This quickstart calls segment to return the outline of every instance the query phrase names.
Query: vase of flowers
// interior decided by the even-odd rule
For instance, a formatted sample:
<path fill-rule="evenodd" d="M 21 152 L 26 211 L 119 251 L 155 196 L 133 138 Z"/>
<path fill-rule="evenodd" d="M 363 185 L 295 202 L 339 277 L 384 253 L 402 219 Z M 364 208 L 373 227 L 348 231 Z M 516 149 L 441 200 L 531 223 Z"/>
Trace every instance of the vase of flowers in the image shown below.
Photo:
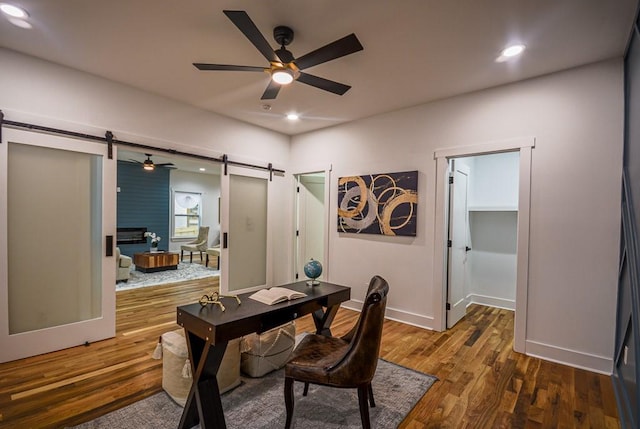
<path fill-rule="evenodd" d="M 143 237 L 150 237 L 151 239 L 151 244 L 150 253 L 154 253 L 158 252 L 158 244 L 161 239 L 161 237 L 157 236 L 157 234 L 153 232 L 145 232 Z"/>

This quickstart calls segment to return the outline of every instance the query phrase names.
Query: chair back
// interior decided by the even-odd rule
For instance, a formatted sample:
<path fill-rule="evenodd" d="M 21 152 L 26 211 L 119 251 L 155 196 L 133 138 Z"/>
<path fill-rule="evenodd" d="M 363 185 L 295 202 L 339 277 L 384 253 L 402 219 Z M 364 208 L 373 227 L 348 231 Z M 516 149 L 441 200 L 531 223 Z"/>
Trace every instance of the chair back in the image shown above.
<path fill-rule="evenodd" d="M 379 353 L 387 298 L 389 286 L 386 280 L 379 276 L 374 276 L 371 280 L 366 298 L 347 352 L 332 368 L 328 368 L 332 378 L 342 379 L 344 383 L 356 386 L 369 383 L 375 374 Z"/>
<path fill-rule="evenodd" d="M 199 231 L 198 236 L 196 240 L 198 243 L 202 243 L 204 241 L 208 240 L 208 238 L 209 226 L 201 226 L 200 228 L 199 226 Z"/>

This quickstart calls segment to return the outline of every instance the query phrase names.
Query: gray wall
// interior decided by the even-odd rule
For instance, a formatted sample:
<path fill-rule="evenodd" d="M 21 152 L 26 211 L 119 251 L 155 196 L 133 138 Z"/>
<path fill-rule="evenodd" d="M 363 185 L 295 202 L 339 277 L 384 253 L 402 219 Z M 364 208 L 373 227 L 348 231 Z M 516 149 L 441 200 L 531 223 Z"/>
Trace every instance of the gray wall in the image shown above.
<path fill-rule="evenodd" d="M 623 229 L 622 240 L 623 256 L 621 260 L 615 349 L 615 362 L 613 379 L 620 417 L 623 428 L 640 428 L 640 375 L 639 371 L 640 359 L 640 287 L 639 283 L 640 275 L 640 244 L 638 240 L 640 228 L 640 36 L 636 27 L 625 59 L 626 77 L 626 104 L 625 121 L 626 131 L 624 153 L 624 176 L 622 207 L 623 211 Z"/>

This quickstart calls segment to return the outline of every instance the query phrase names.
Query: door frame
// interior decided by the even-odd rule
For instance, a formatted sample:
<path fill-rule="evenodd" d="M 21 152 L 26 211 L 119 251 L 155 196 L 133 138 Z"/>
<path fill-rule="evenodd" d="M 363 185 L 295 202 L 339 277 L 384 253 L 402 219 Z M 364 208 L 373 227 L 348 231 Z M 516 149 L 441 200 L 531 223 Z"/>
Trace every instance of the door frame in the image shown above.
<path fill-rule="evenodd" d="M 293 205 L 292 240 L 292 250 L 291 273 L 292 281 L 295 281 L 297 250 L 297 239 L 296 234 L 298 219 L 298 198 L 296 186 L 298 186 L 299 176 L 309 174 L 324 172 L 325 177 L 324 196 L 324 222 L 325 226 L 323 264 L 322 277 L 325 281 L 329 281 L 330 264 L 329 257 L 330 240 L 331 232 L 330 210 L 332 179 L 331 175 L 332 169 L 332 164 L 320 166 L 316 168 L 309 168 L 299 171 L 292 172 L 293 181 L 292 185 Z"/>
<path fill-rule="evenodd" d="M 514 335 L 514 350 L 525 354 L 526 340 L 527 302 L 528 289 L 530 214 L 531 186 L 531 153 L 535 145 L 535 137 L 523 137 L 514 139 L 443 149 L 434 151 L 434 158 L 436 162 L 436 189 L 434 237 L 434 270 L 433 275 L 434 329 L 440 331 L 446 330 L 447 268 L 447 252 L 446 239 L 448 224 L 447 211 L 448 197 L 449 159 L 459 157 L 473 156 L 504 152 L 518 151 L 520 155 L 519 166 L 519 184 L 517 238 L 517 261 L 515 318 Z"/>

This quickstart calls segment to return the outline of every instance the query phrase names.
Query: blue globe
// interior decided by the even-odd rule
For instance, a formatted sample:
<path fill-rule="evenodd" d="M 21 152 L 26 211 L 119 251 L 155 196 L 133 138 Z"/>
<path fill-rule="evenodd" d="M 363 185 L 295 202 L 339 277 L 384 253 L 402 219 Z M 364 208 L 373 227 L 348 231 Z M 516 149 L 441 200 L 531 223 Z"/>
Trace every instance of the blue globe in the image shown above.
<path fill-rule="evenodd" d="M 304 265 L 303 269 L 306 276 L 313 280 L 309 284 L 318 284 L 316 280 L 322 273 L 322 266 L 320 262 L 312 259 Z"/>

